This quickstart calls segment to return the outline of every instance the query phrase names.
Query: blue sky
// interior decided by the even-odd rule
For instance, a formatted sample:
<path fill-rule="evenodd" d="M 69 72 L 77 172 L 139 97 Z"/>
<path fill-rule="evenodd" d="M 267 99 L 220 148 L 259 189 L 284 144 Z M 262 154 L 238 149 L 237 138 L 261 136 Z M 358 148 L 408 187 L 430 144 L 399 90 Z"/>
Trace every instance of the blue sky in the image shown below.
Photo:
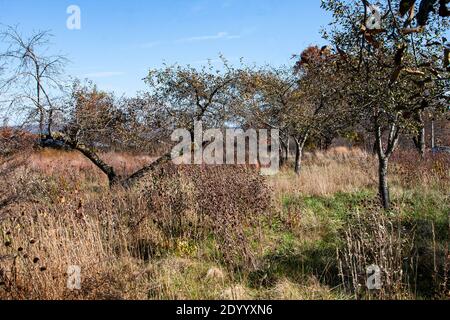
<path fill-rule="evenodd" d="M 54 35 L 52 49 L 67 56 L 71 62 L 67 69 L 68 74 L 82 78 L 88 77 L 98 84 L 101 89 L 131 95 L 140 90 L 145 90 L 145 85 L 141 79 L 146 76 L 148 69 L 159 67 L 164 63 L 190 64 L 199 67 L 209 59 L 216 60 L 221 52 L 231 63 L 237 64 L 242 56 L 247 63 L 280 65 L 290 63 L 292 54 L 298 53 L 310 44 L 323 43 L 320 37 L 320 28 L 328 23 L 331 18 L 320 7 L 320 0 L 127 0 L 0 0 L 0 23 L 8 25 L 17 25 L 26 35 L 35 30 L 51 30 Z M 69 16 L 66 12 L 68 5 L 78 5 L 81 10 L 81 30 L 67 30 L 66 21 Z"/>

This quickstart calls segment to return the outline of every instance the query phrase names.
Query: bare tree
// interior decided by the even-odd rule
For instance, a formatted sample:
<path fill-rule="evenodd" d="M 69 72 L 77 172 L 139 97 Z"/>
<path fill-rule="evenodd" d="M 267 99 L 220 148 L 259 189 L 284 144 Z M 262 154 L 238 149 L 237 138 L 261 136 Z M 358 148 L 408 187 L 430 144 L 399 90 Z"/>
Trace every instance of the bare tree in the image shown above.
<path fill-rule="evenodd" d="M 37 122 L 39 135 L 43 141 L 52 130 L 55 113 L 62 110 L 57 106 L 64 88 L 62 77 L 67 59 L 60 55 L 47 55 L 47 51 L 51 35 L 48 31 L 38 32 L 27 38 L 20 34 L 16 27 L 8 27 L 0 35 L 1 40 L 8 46 L 5 52 L 0 55 L 0 61 L 3 61 L 3 70 L 0 82 L 0 92 L 3 92 L 2 107 L 4 119 L 14 113 L 14 125 L 32 125 Z"/>
<path fill-rule="evenodd" d="M 79 151 L 108 176 L 111 187 L 121 181 L 114 169 L 102 160 L 97 151 L 99 144 L 111 144 L 116 141 L 127 141 L 132 136 L 143 132 L 136 132 L 136 124 L 131 124 L 124 111 L 119 108 L 113 96 L 77 82 L 68 90 L 63 78 L 64 74 L 64 67 L 67 61 L 64 57 L 47 55 L 49 40 L 51 36 L 48 32 L 37 32 L 29 38 L 22 36 L 16 28 L 8 27 L 0 36 L 7 45 L 5 52 L 0 54 L 1 70 L 0 88 L 2 117 L 6 125 L 22 128 L 28 131 L 35 131 L 39 134 L 41 145 L 45 147 L 64 147 Z M 54 122 L 59 119 L 58 123 Z"/>

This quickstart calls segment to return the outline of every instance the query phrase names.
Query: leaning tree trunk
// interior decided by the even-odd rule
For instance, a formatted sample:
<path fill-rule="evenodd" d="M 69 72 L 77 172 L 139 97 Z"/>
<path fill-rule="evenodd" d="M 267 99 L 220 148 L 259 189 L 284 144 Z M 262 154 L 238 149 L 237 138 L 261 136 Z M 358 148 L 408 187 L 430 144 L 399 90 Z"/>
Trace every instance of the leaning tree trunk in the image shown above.
<path fill-rule="evenodd" d="M 172 154 L 173 153 L 169 152 L 164 155 L 152 163 L 147 166 L 144 167 L 131 175 L 122 182 L 122 186 L 127 188 L 134 185 L 134 184 L 142 178 L 148 173 L 154 170 L 155 170 L 155 168 L 159 167 L 168 163 L 172 160 Z"/>
<path fill-rule="evenodd" d="M 103 161 L 97 154 L 97 153 L 85 145 L 78 142 L 72 139 L 68 136 L 62 133 L 52 133 L 48 138 L 47 145 L 50 146 L 54 145 L 57 146 L 59 142 L 72 149 L 80 152 L 88 159 L 108 177 L 110 188 L 119 184 L 123 187 L 127 188 L 133 186 L 137 181 L 156 168 L 169 162 L 173 158 L 170 151 L 155 161 L 139 170 L 128 177 L 122 180 L 117 174 L 112 166 L 110 166 Z"/>
<path fill-rule="evenodd" d="M 88 159 L 107 176 L 109 182 L 110 188 L 118 184 L 120 180 L 113 167 L 105 163 L 95 152 L 85 145 L 78 142 L 72 139 L 68 136 L 62 133 L 52 133 L 47 137 L 48 141 L 46 143 L 51 146 L 54 141 L 57 146 L 57 142 L 60 142 L 72 149 L 78 151 L 84 155 Z"/>
<path fill-rule="evenodd" d="M 112 187 L 118 184 L 120 180 L 114 169 L 110 166 L 108 165 L 102 160 L 100 158 L 97 154 L 85 146 L 83 145 L 78 145 L 75 149 L 79 151 L 94 164 L 103 172 L 107 175 L 110 187 Z"/>

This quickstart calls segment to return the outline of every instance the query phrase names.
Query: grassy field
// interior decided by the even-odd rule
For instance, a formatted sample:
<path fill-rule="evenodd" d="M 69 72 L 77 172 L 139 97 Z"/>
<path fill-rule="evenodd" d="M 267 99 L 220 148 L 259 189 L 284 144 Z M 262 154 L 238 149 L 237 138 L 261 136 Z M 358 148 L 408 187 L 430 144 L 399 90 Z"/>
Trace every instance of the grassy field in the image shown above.
<path fill-rule="evenodd" d="M 0 199 L 0 299 L 335 299 L 446 299 L 450 298 L 448 280 L 450 263 L 449 248 L 450 182 L 449 159 L 437 158 L 422 160 L 411 154 L 398 154 L 392 165 L 391 180 L 394 207 L 389 213 L 380 209 L 377 194 L 376 160 L 370 155 L 358 149 L 335 148 L 327 152 L 308 153 L 302 174 L 298 177 L 287 167 L 277 176 L 265 179 L 249 168 L 164 168 L 150 175 L 131 190 L 108 189 L 106 179 L 78 154 L 58 151 L 37 151 L 20 158 L 2 160 L 0 186 L 4 193 Z M 152 160 L 148 157 L 109 153 L 102 156 L 124 175 Z M 383 285 L 381 290 L 370 291 L 366 289 L 366 267 L 373 264 L 381 266 Z M 81 266 L 82 289 L 72 291 L 67 288 L 68 266 Z"/>

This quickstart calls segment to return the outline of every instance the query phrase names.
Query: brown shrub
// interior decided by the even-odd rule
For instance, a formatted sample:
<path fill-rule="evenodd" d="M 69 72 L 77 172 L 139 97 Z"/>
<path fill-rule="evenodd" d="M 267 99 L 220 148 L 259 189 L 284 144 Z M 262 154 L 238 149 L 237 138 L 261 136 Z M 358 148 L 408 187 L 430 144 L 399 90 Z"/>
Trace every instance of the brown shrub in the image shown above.
<path fill-rule="evenodd" d="M 25 150 L 31 150 L 36 144 L 38 137 L 25 131 L 13 129 L 14 128 L 0 128 L 0 156 L 9 156 L 21 152 Z"/>
<path fill-rule="evenodd" d="M 419 184 L 426 185 L 430 185 L 437 182 L 443 185 L 448 185 L 450 182 L 450 155 L 446 154 L 437 154 L 427 153 L 423 159 L 415 150 L 403 150 L 399 149 L 393 156 L 392 161 L 394 165 L 393 168 L 393 173 L 397 175 L 400 184 L 407 187 L 413 187 Z"/>
<path fill-rule="evenodd" d="M 219 251 L 228 265 L 235 266 L 242 264 L 253 264 L 253 255 L 247 233 L 249 227 L 253 227 L 260 216 L 269 213 L 271 206 L 271 193 L 264 180 L 256 170 L 244 167 L 228 166 L 187 166 L 177 167 L 169 165 L 147 177 L 140 187 L 148 202 L 150 213 L 154 217 L 154 221 L 166 237 L 199 240 L 213 234 L 217 243 Z"/>

